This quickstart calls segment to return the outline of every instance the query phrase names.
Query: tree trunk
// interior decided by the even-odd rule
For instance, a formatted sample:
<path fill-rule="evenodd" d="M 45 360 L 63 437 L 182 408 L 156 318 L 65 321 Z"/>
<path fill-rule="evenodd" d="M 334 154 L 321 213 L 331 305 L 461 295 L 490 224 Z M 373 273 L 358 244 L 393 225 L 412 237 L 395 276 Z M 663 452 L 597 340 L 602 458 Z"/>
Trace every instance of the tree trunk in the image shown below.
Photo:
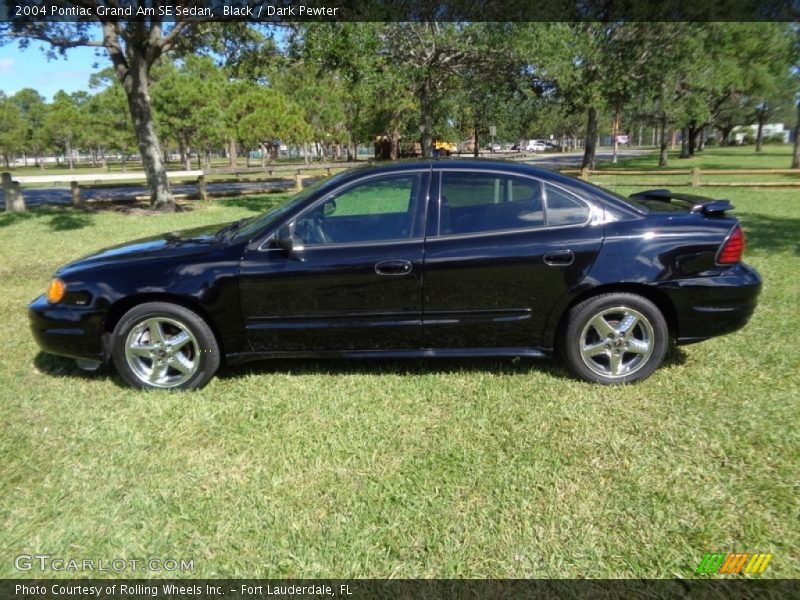
<path fill-rule="evenodd" d="M 475 158 L 479 157 L 479 128 L 477 122 L 474 127 L 473 140 L 473 154 Z"/>
<path fill-rule="evenodd" d="M 798 111 L 796 124 L 794 128 L 794 148 L 792 161 L 791 168 L 796 169 L 800 169 L 800 103 L 798 103 L 797 109 Z"/>
<path fill-rule="evenodd" d="M 667 126 L 667 118 L 664 114 L 661 119 L 660 130 L 661 137 L 660 138 L 660 145 L 659 166 L 663 167 L 668 165 L 668 149 Z"/>
<path fill-rule="evenodd" d="M 228 153 L 229 155 L 229 166 L 234 168 L 238 166 L 238 161 L 237 148 L 236 143 L 234 139 L 230 139 L 228 143 L 229 149 Z"/>
<path fill-rule="evenodd" d="M 681 150 L 679 158 L 683 159 L 690 157 L 689 145 L 689 135 L 688 128 L 685 127 L 681 129 Z"/>
<path fill-rule="evenodd" d="M 755 147 L 756 152 L 761 152 L 763 143 L 763 130 L 765 118 L 763 111 L 757 111 L 757 125 L 756 148 Z"/>
<path fill-rule="evenodd" d="M 262 169 L 266 168 L 267 154 L 268 150 L 266 146 L 264 144 L 260 144 L 260 149 L 261 167 Z"/>
<path fill-rule="evenodd" d="M 392 130 L 390 138 L 390 160 L 397 160 L 399 157 L 399 150 L 400 130 L 398 126 L 395 126 Z"/>
<path fill-rule="evenodd" d="M 731 144 L 730 139 L 730 135 L 733 129 L 733 126 L 726 126 L 720 128 L 721 135 L 720 146 L 728 146 Z"/>
<path fill-rule="evenodd" d="M 706 141 L 706 128 L 704 127 L 700 129 L 698 140 L 698 147 L 696 151 L 701 152 L 704 150 Z"/>
<path fill-rule="evenodd" d="M 690 157 L 694 156 L 697 144 L 697 138 L 699 130 L 693 122 L 688 129 L 689 138 L 688 151 Z"/>
<path fill-rule="evenodd" d="M 595 165 L 595 154 L 598 131 L 597 109 L 592 105 L 588 110 L 587 120 L 586 137 L 584 152 L 581 168 L 585 168 L 594 169 Z"/>
<path fill-rule="evenodd" d="M 182 135 L 179 139 L 179 151 L 184 170 L 191 170 L 190 157 L 188 150 L 187 145 Z"/>
<path fill-rule="evenodd" d="M 144 60 L 134 58 L 130 66 L 130 70 L 123 84 L 125 90 L 137 140 L 140 155 L 150 190 L 150 204 L 152 208 L 174 210 L 175 204 L 170 189 L 165 167 L 162 161 L 160 145 L 156 131 L 152 114 L 148 80 L 148 69 Z"/>
<path fill-rule="evenodd" d="M 418 95 L 420 103 L 420 142 L 423 157 L 428 158 L 432 157 L 433 151 L 433 109 L 428 88 L 428 83 L 424 82 L 418 91 Z"/>
<path fill-rule="evenodd" d="M 74 170 L 74 159 L 72 151 L 72 147 L 70 142 L 68 139 L 65 143 L 65 148 L 67 155 L 69 167 L 70 170 Z"/>

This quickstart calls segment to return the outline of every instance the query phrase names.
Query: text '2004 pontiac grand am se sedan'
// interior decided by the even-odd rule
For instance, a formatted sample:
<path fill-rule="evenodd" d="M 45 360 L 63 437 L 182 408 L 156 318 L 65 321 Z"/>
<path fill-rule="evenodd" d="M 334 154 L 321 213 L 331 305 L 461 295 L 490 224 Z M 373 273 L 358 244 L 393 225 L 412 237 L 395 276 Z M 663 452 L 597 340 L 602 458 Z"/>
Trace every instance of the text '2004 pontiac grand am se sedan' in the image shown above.
<path fill-rule="evenodd" d="M 761 286 L 760 275 L 741 261 L 745 237 L 729 202 L 654 190 L 623 198 L 585 182 L 531 166 L 486 160 L 423 160 L 349 170 L 300 193 L 285 204 L 259 216 L 227 224 L 165 234 L 102 250 L 59 268 L 46 293 L 28 306 L 33 333 L 44 352 L 76 358 L 80 366 L 91 369 L 110 360 L 127 383 L 143 388 L 192 389 L 206 384 L 223 361 L 232 364 L 254 359 L 285 357 L 374 357 L 549 356 L 557 352 L 575 377 L 604 384 L 631 383 L 648 377 L 662 363 L 670 343 L 690 344 L 742 328 L 752 315 Z"/>

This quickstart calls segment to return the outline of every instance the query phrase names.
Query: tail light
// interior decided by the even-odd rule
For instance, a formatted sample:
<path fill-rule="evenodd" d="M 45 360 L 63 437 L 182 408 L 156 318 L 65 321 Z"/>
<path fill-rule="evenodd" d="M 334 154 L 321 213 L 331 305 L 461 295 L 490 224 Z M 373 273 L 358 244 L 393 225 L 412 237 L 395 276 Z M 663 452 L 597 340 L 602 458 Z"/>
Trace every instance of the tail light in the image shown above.
<path fill-rule="evenodd" d="M 745 238 L 744 233 L 740 225 L 736 225 L 723 244 L 718 252 L 717 259 L 717 264 L 734 264 L 740 262 L 745 248 Z"/>

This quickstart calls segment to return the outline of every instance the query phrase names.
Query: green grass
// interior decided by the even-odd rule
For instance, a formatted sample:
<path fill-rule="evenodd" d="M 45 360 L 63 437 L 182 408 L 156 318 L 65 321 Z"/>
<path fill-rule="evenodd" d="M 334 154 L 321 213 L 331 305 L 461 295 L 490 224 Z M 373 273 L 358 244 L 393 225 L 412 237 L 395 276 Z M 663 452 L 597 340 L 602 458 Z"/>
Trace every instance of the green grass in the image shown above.
<path fill-rule="evenodd" d="M 708 146 L 701 152 L 697 152 L 693 157 L 684 159 L 679 158 L 680 148 L 668 151 L 668 165 L 663 169 L 689 169 L 695 167 L 705 169 L 790 169 L 793 146 L 789 144 L 763 145 L 762 152 L 756 152 L 754 146 L 724 147 Z M 616 165 L 606 162 L 602 164 L 602 169 L 658 169 L 659 151 L 655 150 L 650 154 L 621 159 Z"/>
<path fill-rule="evenodd" d="M 679 349 L 653 377 L 637 386 L 608 388 L 574 381 L 556 362 L 519 360 L 411 361 L 278 361 L 224 369 L 206 388 L 195 393 L 141 393 L 125 387 L 111 369 L 85 375 L 69 360 L 40 354 L 28 330 L 25 304 L 41 292 L 55 267 L 92 250 L 134 237 L 251 215 L 280 200 L 277 196 L 218 202 L 179 214 L 135 215 L 108 211 L 82 212 L 67 208 L 34 209 L 23 215 L 0 214 L 0 313 L 4 334 L 0 365 L 0 577 L 72 576 L 67 572 L 14 571 L 15 555 L 42 552 L 67 558 L 193 558 L 195 571 L 182 573 L 135 573 L 140 576 L 263 577 L 691 577 L 706 551 L 773 552 L 766 577 L 800 577 L 799 483 L 800 463 L 799 358 L 800 199 L 795 191 L 706 190 L 732 198 L 750 236 L 747 258 L 765 277 L 764 295 L 751 324 L 736 334 Z"/>

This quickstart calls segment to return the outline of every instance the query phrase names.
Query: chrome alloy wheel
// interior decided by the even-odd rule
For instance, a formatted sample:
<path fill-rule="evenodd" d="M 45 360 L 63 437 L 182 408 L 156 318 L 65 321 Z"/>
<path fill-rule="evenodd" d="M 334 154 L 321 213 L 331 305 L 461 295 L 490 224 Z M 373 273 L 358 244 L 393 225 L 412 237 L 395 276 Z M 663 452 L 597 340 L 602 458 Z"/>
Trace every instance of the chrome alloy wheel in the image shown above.
<path fill-rule="evenodd" d="M 179 386 L 191 378 L 200 366 L 200 351 L 196 338 L 188 327 L 179 321 L 164 317 L 151 317 L 137 324 L 130 330 L 125 343 L 125 356 L 128 366 L 138 379 L 149 386 L 164 388 L 171 388 Z"/>
<path fill-rule="evenodd" d="M 580 341 L 580 356 L 585 365 L 596 374 L 611 378 L 623 378 L 636 372 L 646 364 L 654 350 L 654 332 L 652 324 L 641 312 L 625 306 L 619 306 L 601 310 L 589 320 L 581 332 Z"/>

